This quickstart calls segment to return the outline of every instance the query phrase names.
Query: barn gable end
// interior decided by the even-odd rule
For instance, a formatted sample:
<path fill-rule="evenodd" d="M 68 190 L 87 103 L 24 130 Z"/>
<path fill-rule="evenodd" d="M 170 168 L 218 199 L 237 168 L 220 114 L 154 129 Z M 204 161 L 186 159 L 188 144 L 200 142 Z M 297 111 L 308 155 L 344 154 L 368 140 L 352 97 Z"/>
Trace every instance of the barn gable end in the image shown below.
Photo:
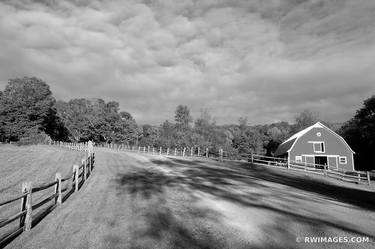
<path fill-rule="evenodd" d="M 280 145 L 276 151 L 275 156 L 288 156 L 291 162 L 321 164 L 327 165 L 330 168 L 346 170 L 354 170 L 354 161 L 353 156 L 354 152 L 342 137 L 330 129 L 319 122 L 297 133 Z"/>

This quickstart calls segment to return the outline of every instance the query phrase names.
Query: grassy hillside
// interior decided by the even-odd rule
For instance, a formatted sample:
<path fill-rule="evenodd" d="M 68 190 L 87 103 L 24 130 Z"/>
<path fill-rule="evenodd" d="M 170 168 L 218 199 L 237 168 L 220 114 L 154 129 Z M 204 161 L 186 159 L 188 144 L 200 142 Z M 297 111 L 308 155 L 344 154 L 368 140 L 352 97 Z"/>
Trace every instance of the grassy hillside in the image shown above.
<path fill-rule="evenodd" d="M 35 186 L 53 181 L 56 173 L 60 172 L 63 177 L 71 173 L 73 164 L 78 164 L 84 155 L 83 152 L 72 151 L 65 149 L 49 146 L 26 146 L 4 145 L 0 145 L 0 202 L 19 195 L 21 191 L 22 182 L 27 181 L 31 181 L 34 187 Z M 0 207 L 0 220 L 20 211 L 20 200 L 2 207 Z M 54 191 L 52 187 L 39 193 L 41 195 L 35 195 L 33 202 L 37 201 L 43 195 L 49 195 Z M 18 221 L 14 221 L 12 225 L 0 229 L 0 236 L 13 227 L 17 225 Z"/>

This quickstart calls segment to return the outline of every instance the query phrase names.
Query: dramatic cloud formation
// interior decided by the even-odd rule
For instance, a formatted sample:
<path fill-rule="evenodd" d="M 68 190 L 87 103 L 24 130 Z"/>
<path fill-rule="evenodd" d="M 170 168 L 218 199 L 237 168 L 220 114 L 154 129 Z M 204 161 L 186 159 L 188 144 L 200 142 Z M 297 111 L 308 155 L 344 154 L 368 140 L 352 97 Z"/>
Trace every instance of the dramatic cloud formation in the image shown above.
<path fill-rule="evenodd" d="M 120 101 L 122 109 L 131 112 L 139 122 L 157 124 L 167 119 L 173 119 L 174 108 L 179 104 L 188 104 L 196 117 L 201 108 L 208 108 L 219 123 L 236 123 L 240 116 L 248 116 L 251 124 L 267 123 L 280 120 L 291 121 L 294 115 L 306 108 L 319 113 L 323 119 L 331 121 L 344 121 L 351 117 L 364 99 L 375 93 L 375 2 L 371 0 L 268 0 L 196 0 L 176 1 L 172 0 L 94 1 L 51 1 L 14 0 L 0 2 L 0 88 L 4 87 L 10 77 L 35 76 L 43 79 L 51 86 L 56 98 L 65 100 L 78 97 L 96 97 Z"/>

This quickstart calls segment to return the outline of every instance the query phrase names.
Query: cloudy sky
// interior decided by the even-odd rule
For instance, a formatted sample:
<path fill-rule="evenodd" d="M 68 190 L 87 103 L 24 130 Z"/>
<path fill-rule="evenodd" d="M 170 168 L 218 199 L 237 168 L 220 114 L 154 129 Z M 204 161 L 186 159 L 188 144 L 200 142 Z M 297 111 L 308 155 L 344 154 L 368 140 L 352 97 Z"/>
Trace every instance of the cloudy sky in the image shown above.
<path fill-rule="evenodd" d="M 90 98 L 97 97 L 120 102 L 121 109 L 131 112 L 139 123 L 157 124 L 167 119 L 173 120 L 173 112 L 178 104 L 188 105 L 196 118 L 202 108 L 208 108 L 219 124 L 237 123 L 239 116 L 247 116 L 250 124 L 260 124 L 283 120 L 289 121 L 304 108 L 320 113 L 321 118 L 330 121 L 345 121 L 351 117 L 364 100 L 375 93 L 375 1 L 371 0 L 165 0 L 108 0 L 96 1 L 60 0 L 52 1 L 10 0 L 0 2 L 0 89 L 4 88 L 9 78 L 28 76 L 35 76 L 44 80 L 50 85 L 55 97 L 64 100 L 80 97 Z"/>

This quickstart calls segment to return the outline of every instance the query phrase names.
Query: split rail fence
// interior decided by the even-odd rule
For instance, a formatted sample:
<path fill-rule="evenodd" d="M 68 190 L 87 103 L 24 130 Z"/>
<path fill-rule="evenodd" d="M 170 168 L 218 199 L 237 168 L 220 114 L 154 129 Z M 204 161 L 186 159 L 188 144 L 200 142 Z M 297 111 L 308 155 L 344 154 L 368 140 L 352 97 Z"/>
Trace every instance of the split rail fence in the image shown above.
<path fill-rule="evenodd" d="M 292 160 L 288 160 L 285 158 L 281 158 L 265 156 L 261 155 L 251 154 L 250 157 L 250 161 L 255 164 L 270 166 L 282 167 L 287 169 L 305 172 L 308 173 L 321 175 L 343 181 L 356 183 L 361 184 L 371 184 L 371 180 L 375 180 L 375 175 L 368 171 L 346 171 L 324 165 L 312 163 L 302 162 L 297 162 Z"/>
<path fill-rule="evenodd" d="M 73 150 L 84 151 L 88 153 L 86 155 L 81 161 L 79 165 L 75 164 L 72 168 L 72 173 L 65 177 L 62 177 L 60 173 L 56 173 L 54 181 L 37 186 L 33 186 L 32 182 L 23 182 L 22 185 L 21 194 L 0 203 L 0 208 L 9 204 L 20 201 L 20 211 L 17 213 L 0 221 L 0 228 L 4 227 L 19 220 L 18 228 L 6 233 L 4 236 L 0 237 L 0 248 L 3 247 L 24 231 L 28 231 L 38 223 L 43 218 L 56 207 L 62 204 L 72 193 L 77 192 L 91 174 L 94 167 L 95 160 L 95 156 L 92 143 L 74 143 L 52 142 L 51 145 L 57 146 Z M 33 200 L 36 194 L 44 191 L 53 187 L 52 195 L 37 197 L 38 202 L 34 204 Z M 35 211 L 43 206 L 46 207 L 46 204 L 51 202 L 53 201 L 52 207 L 51 205 L 44 211 L 37 213 Z"/>
<path fill-rule="evenodd" d="M 102 144 L 96 146 L 99 147 L 119 150 L 123 150 L 141 153 L 146 153 L 156 155 L 176 156 L 187 157 L 196 157 L 207 158 L 222 161 L 229 161 L 252 162 L 250 163 L 266 166 L 273 166 L 293 170 L 300 171 L 311 174 L 316 174 L 332 178 L 343 181 L 370 185 L 371 181 L 375 180 L 375 174 L 368 171 L 345 171 L 329 167 L 326 165 L 307 163 L 303 163 L 285 159 L 285 158 L 272 157 L 254 154 L 242 154 L 236 157 L 231 156 L 230 154 L 222 149 L 218 149 L 217 151 L 209 150 L 209 148 L 192 147 L 178 148 L 167 148 L 159 147 L 157 148 L 149 146 L 131 146 L 124 144 Z"/>

